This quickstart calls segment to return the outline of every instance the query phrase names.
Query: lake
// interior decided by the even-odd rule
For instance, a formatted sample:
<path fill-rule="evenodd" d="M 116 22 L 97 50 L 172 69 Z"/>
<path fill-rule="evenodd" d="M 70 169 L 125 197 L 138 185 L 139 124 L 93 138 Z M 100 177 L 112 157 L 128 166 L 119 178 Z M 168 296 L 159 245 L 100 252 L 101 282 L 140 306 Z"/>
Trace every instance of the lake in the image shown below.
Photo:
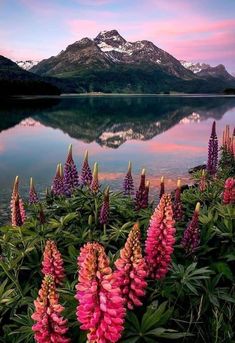
<path fill-rule="evenodd" d="M 151 182 L 153 195 L 157 195 L 160 176 L 164 175 L 166 179 L 166 188 L 171 191 L 175 186 L 177 177 L 181 177 L 184 183 L 189 181 L 188 169 L 207 161 L 207 145 L 213 119 L 217 121 L 217 131 L 219 138 L 226 123 L 234 127 L 235 119 L 235 97 L 203 96 L 82 96 L 24 98 L 0 102 L 0 217 L 5 217 L 14 178 L 18 174 L 20 178 L 20 191 L 23 196 L 27 194 L 30 175 L 34 178 L 37 190 L 42 193 L 45 188 L 51 184 L 57 163 L 65 161 L 68 145 L 73 144 L 74 159 L 80 171 L 84 152 L 88 148 L 90 165 L 98 160 L 100 171 L 100 178 L 105 184 L 109 183 L 114 190 L 121 189 L 122 181 L 130 159 L 133 164 L 133 175 L 136 182 L 143 166 L 147 171 L 147 177 Z"/>

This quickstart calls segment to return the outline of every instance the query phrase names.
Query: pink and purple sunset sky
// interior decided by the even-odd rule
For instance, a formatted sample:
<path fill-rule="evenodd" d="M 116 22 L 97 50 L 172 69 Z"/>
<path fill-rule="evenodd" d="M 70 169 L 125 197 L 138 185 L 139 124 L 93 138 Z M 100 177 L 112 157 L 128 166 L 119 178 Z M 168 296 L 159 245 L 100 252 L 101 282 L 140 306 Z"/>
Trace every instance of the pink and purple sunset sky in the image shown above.
<path fill-rule="evenodd" d="M 57 54 L 68 45 L 84 37 L 94 38 L 101 30 L 117 29 L 122 36 L 129 41 L 133 41 L 145 39 L 150 41 L 179 59 L 204 62 L 214 65 L 221 63 L 225 65 L 229 72 L 235 73 L 235 0 L 0 0 L 0 54 L 15 60 L 25 60 L 29 59 L 40 60 Z"/>

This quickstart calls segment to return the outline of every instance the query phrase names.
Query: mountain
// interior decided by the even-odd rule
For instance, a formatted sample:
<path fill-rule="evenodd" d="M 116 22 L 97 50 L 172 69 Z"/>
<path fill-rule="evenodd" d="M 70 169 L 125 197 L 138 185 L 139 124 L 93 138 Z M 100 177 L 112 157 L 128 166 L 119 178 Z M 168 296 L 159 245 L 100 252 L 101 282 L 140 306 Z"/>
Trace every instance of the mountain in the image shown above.
<path fill-rule="evenodd" d="M 134 42 L 128 42 L 115 30 L 100 32 L 95 39 L 84 38 L 70 45 L 56 56 L 51 57 L 43 60 L 29 70 L 42 76 L 52 76 L 73 82 L 74 92 L 101 92 L 136 93 L 185 92 L 189 93 L 196 92 L 222 92 L 224 88 L 233 87 L 235 84 L 235 78 L 229 79 L 217 77 L 212 80 L 202 75 L 198 75 L 183 66 L 178 60 L 168 53 L 154 45 L 152 42 L 145 40 Z"/>
<path fill-rule="evenodd" d="M 229 74 L 224 65 L 220 64 L 214 67 L 208 64 L 198 62 L 196 63 L 184 61 L 182 59 L 181 63 L 184 67 L 192 71 L 193 73 L 202 78 L 218 78 L 222 80 L 229 81 L 234 81 L 235 79 L 233 75 Z"/>
<path fill-rule="evenodd" d="M 38 64 L 39 62 L 40 61 L 30 60 L 24 60 L 26 61 L 18 60 L 20 61 L 15 61 L 16 64 L 21 68 L 28 71 L 29 70 L 34 66 Z"/>
<path fill-rule="evenodd" d="M 60 94 L 59 90 L 56 86 L 51 84 L 46 78 L 44 78 L 22 69 L 15 63 L 9 59 L 5 58 L 6 57 L 0 55 L 0 87 L 1 91 L 0 96 L 7 95 L 34 94 L 32 95 L 41 94 L 51 94 L 55 95 L 56 94 Z"/>

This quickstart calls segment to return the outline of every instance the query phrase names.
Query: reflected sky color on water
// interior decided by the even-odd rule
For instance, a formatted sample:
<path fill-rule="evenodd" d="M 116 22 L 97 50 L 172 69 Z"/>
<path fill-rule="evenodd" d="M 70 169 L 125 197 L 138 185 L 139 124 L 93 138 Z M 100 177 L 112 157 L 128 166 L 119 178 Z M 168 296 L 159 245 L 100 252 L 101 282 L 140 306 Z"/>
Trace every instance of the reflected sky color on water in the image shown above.
<path fill-rule="evenodd" d="M 187 170 L 193 166 L 206 162 L 207 156 L 207 144 L 213 119 L 217 121 L 217 133 L 220 138 L 223 129 L 226 124 L 234 125 L 235 119 L 235 98 L 198 98 L 142 97 L 96 97 L 92 98 L 84 97 L 53 99 L 42 105 L 41 100 L 36 102 L 18 101 L 14 104 L 1 106 L 0 111 L 1 122 L 0 127 L 0 195 L 1 201 L 6 203 L 9 197 L 13 180 L 15 176 L 19 174 L 22 194 L 26 194 L 30 175 L 34 178 L 37 189 L 41 192 L 50 184 L 55 172 L 56 164 L 65 161 L 68 144 L 73 143 L 74 159 L 80 171 L 84 152 L 88 148 L 90 164 L 98 160 L 100 168 L 100 179 L 106 183 L 110 183 L 113 189 L 121 189 L 122 181 L 129 159 L 133 164 L 133 174 L 137 184 L 140 171 L 144 166 L 147 170 L 147 178 L 151 180 L 152 193 L 156 195 L 158 191 L 159 180 L 162 174 L 166 176 L 166 187 L 170 190 L 175 187 L 177 177 L 182 177 L 184 183 L 189 181 Z"/>

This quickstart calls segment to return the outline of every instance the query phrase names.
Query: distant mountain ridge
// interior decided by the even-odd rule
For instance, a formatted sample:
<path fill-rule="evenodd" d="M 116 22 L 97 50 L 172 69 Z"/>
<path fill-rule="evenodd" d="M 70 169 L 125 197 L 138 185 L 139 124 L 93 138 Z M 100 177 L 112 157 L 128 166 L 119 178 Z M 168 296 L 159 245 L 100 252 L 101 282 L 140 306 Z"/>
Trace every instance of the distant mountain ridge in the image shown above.
<path fill-rule="evenodd" d="M 16 60 L 15 63 L 21 68 L 28 71 L 34 66 L 38 64 L 41 61 L 31 60 Z"/>
<path fill-rule="evenodd" d="M 51 84 L 47 78 L 34 74 L 22 69 L 15 63 L 9 59 L 5 58 L 6 57 L 0 55 L 0 87 L 1 91 L 0 96 L 7 95 L 20 95 L 27 94 L 36 95 L 40 94 L 45 95 L 56 95 L 61 94 L 59 90 L 56 86 Z"/>

